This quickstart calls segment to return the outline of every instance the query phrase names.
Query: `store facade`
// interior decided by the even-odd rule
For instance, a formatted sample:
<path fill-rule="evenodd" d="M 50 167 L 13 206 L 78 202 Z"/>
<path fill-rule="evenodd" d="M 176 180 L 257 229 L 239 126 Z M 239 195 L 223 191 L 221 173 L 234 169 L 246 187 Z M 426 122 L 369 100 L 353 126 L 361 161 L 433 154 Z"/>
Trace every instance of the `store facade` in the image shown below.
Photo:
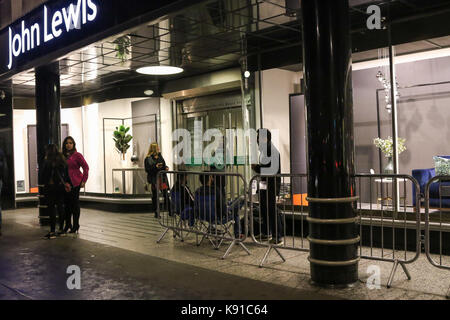
<path fill-rule="evenodd" d="M 2 135 L 0 146 L 7 151 L 15 177 L 9 177 L 4 197 L 14 207 L 16 194 L 22 198 L 35 194 L 38 183 L 35 176 L 41 147 L 33 141 L 51 141 L 60 144 L 61 136 L 72 135 L 91 166 L 91 176 L 85 190 L 92 202 L 148 205 L 149 195 L 144 191 L 145 175 L 142 166 L 150 143 L 158 141 L 170 168 L 175 169 L 172 134 L 176 129 L 186 129 L 193 137 L 195 129 L 241 130 L 265 127 L 273 131 L 281 157 L 281 171 L 285 173 L 310 173 L 323 183 L 325 192 L 310 187 L 316 198 L 351 197 L 355 191 L 349 177 L 356 172 L 384 172 L 388 160 L 374 144 L 374 139 L 393 137 L 395 150 L 400 138 L 407 137 L 408 151 L 393 154 L 393 172 L 411 174 L 413 170 L 433 166 L 433 156 L 448 154 L 448 138 L 441 143 L 428 142 L 448 127 L 448 109 L 446 105 L 448 52 L 450 28 L 443 21 L 449 20 L 444 4 L 424 4 L 413 9 L 400 3 L 379 2 L 386 24 L 379 30 L 368 30 L 366 9 L 372 1 L 348 1 L 342 13 L 345 22 L 349 14 L 350 26 L 337 19 L 331 31 L 325 22 L 301 19 L 299 8 L 288 8 L 285 1 L 136 1 L 56 0 L 47 2 L 0 31 L 0 89 L 4 97 L 0 100 Z M 248 144 L 244 139 L 236 148 L 229 170 L 250 178 Z M 113 133 L 120 125 L 129 127 L 134 138 L 125 158 L 114 150 Z M 184 68 L 184 74 L 169 76 L 145 76 L 136 72 L 139 68 L 152 65 L 164 65 Z M 344 38 L 343 47 L 330 46 L 330 50 L 337 50 L 333 56 L 322 55 L 314 44 L 323 41 L 324 46 Z M 194 153 L 185 164 L 192 171 L 204 170 L 204 162 Z M 325 17 L 329 9 L 311 0 L 308 12 L 319 10 Z M 308 38 L 319 27 L 330 39 Z M 337 172 L 343 176 L 338 185 L 330 184 L 330 176 Z M 39 88 L 52 97 L 39 101 Z M 411 207 L 414 198 L 409 192 L 403 196 Z M 371 191 L 362 186 L 361 198 L 365 199 Z M 329 170 L 325 176 L 319 173 L 327 164 Z M 304 36 L 303 23 L 311 33 Z M 351 215 L 351 207 L 347 204 L 344 211 Z M 56 74 L 58 78 L 49 83 L 49 77 Z M 324 72 L 320 65 L 326 65 L 330 72 Z M 330 60 L 318 63 L 317 57 Z M 317 105 L 325 107 L 316 112 Z"/>

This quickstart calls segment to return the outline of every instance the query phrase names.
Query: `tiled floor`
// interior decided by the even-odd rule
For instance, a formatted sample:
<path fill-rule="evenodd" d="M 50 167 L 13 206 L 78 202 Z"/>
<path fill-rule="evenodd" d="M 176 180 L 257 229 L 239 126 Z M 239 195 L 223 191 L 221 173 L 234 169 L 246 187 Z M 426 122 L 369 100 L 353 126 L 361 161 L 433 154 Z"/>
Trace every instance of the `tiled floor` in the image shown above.
<path fill-rule="evenodd" d="M 81 219 L 81 228 L 78 238 L 155 257 L 230 274 L 281 285 L 335 296 L 339 298 L 362 299 L 445 299 L 445 295 L 450 285 L 450 271 L 438 269 L 432 266 L 423 254 L 418 260 L 407 267 L 413 279 L 408 281 L 400 265 L 396 272 L 392 288 L 387 290 L 386 285 L 393 266 L 392 263 L 361 259 L 359 272 L 360 282 L 352 288 L 338 290 L 318 288 L 310 284 L 308 253 L 288 250 L 280 250 L 286 259 L 284 263 L 276 253 L 272 251 L 263 269 L 258 267 L 267 249 L 256 246 L 248 239 L 246 244 L 252 253 L 249 255 L 237 245 L 226 260 L 221 259 L 227 247 L 225 244 L 220 250 L 214 250 L 207 241 L 197 248 L 194 234 L 190 236 L 184 242 L 174 239 L 170 231 L 159 245 L 156 242 L 164 229 L 151 214 L 122 214 L 83 209 Z M 20 224 L 35 228 L 39 228 L 36 209 L 22 209 L 14 211 L 5 212 L 4 218 Z M 368 290 L 366 283 L 369 276 L 368 269 L 372 265 L 379 266 L 381 274 L 381 289 Z M 385 251 L 383 255 L 388 256 L 393 252 Z M 381 255 L 379 251 L 375 250 L 376 254 Z"/>

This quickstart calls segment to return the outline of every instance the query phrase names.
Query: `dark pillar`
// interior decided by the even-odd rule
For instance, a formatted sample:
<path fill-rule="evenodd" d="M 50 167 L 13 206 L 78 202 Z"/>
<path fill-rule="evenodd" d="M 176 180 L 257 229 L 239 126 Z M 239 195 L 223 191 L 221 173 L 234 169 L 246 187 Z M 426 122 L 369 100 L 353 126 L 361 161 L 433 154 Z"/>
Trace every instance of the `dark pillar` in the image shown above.
<path fill-rule="evenodd" d="M 60 105 L 60 88 L 59 61 L 52 64 L 36 68 L 35 72 L 36 84 L 36 116 L 37 124 L 36 128 L 37 134 L 38 166 L 41 169 L 45 156 L 45 147 L 50 144 L 55 144 L 61 147 L 61 134 Z M 40 222 L 43 223 L 47 221 L 46 206 L 41 197 L 40 199 L 39 212 L 40 218 Z M 41 184 L 41 179 L 39 174 L 39 187 Z M 40 194 L 42 194 L 40 186 Z"/>
<path fill-rule="evenodd" d="M 3 186 L 1 194 L 1 204 L 3 209 L 11 209 L 15 208 L 15 186 L 14 163 L 13 134 L 13 95 L 11 82 L 9 81 L 5 83 L 0 83 L 0 147 L 5 153 L 7 164 L 7 172 L 5 177 L 3 177 Z"/>
<path fill-rule="evenodd" d="M 306 89 L 306 99 L 308 119 L 308 159 L 309 167 L 308 188 L 310 208 L 309 225 L 311 274 L 313 282 L 319 285 L 342 286 L 354 283 L 358 280 L 358 230 L 356 226 L 356 203 L 354 182 L 352 178 L 354 170 L 353 106 L 352 97 L 351 54 L 348 0 L 302 0 L 304 50 L 304 70 Z"/>

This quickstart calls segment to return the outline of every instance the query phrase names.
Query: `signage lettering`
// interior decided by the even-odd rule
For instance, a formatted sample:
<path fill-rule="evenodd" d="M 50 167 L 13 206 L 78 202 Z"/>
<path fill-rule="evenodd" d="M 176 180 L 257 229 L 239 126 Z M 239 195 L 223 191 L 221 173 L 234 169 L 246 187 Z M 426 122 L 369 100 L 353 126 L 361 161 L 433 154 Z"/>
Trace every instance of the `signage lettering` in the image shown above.
<path fill-rule="evenodd" d="M 98 8 L 93 0 L 77 0 L 76 4 L 71 3 L 68 7 L 57 10 L 51 15 L 47 6 L 44 5 L 43 15 L 42 19 L 43 25 L 39 23 L 35 23 L 28 28 L 25 21 L 21 21 L 21 32 L 14 34 L 13 29 L 9 26 L 9 58 L 7 67 L 11 70 L 13 63 L 13 59 L 41 45 L 41 38 L 43 38 L 43 44 L 60 37 L 64 32 L 68 33 L 75 29 L 79 30 L 86 24 L 95 20 L 98 14 Z"/>

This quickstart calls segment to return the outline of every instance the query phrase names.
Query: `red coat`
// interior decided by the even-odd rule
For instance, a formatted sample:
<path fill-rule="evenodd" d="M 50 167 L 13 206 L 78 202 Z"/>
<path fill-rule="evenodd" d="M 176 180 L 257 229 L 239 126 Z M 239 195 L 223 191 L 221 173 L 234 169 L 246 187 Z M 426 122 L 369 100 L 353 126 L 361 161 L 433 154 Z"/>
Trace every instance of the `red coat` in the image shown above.
<path fill-rule="evenodd" d="M 67 159 L 68 168 L 69 172 L 69 176 L 71 180 L 73 186 L 76 187 L 80 186 L 82 183 L 86 183 L 88 179 L 89 173 L 89 167 L 83 156 L 80 153 L 76 152 L 74 154 Z M 83 172 L 80 171 L 80 168 L 82 168 Z"/>

